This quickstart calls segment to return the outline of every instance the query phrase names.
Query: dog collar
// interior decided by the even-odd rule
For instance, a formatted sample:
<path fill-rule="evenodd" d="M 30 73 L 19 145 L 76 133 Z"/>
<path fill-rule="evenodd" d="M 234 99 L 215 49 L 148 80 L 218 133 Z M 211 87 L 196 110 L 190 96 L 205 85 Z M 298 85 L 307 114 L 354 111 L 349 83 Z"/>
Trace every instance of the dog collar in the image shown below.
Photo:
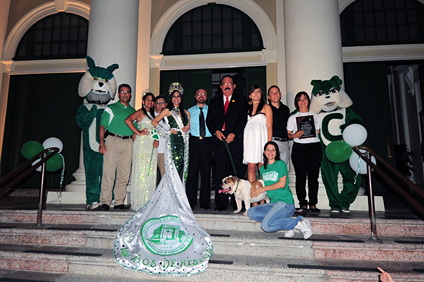
<path fill-rule="evenodd" d="M 234 193 L 236 192 L 238 187 L 239 181 L 238 177 L 236 177 L 236 187 Z"/>

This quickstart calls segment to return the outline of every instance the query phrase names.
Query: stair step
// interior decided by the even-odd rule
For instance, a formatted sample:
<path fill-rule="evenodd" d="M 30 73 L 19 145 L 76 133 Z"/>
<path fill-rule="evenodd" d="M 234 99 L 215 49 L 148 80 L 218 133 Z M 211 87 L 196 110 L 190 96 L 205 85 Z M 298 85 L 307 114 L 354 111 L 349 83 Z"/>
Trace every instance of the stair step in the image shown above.
<path fill-rule="evenodd" d="M 214 254 L 206 271 L 197 275 L 176 277 L 170 276 L 156 276 L 127 270 L 121 267 L 115 262 L 111 249 L 93 249 L 89 251 L 79 248 L 49 248 L 33 246 L 22 246 L 11 245 L 7 246 L 0 246 L 0 269 L 19 270 L 77 275 L 96 275 L 126 279 L 141 279 L 167 281 L 171 280 L 192 281 L 376 281 L 377 276 L 376 267 L 382 265 L 389 266 L 391 262 L 383 261 L 373 261 L 365 263 L 363 261 L 355 262 L 340 260 L 321 262 L 315 262 L 314 260 L 289 258 L 285 256 L 277 257 L 257 256 L 253 254 L 245 256 L 235 255 L 224 255 Z M 395 262 L 398 268 L 401 263 L 403 271 L 398 274 L 409 280 L 396 280 L 399 281 L 424 281 L 424 273 L 420 272 L 420 264 L 415 263 Z"/>
<path fill-rule="evenodd" d="M 349 235 L 315 234 L 308 240 L 304 240 L 301 234 L 297 230 L 294 238 L 283 238 L 283 232 L 267 233 L 260 231 L 206 230 L 211 236 L 214 247 L 214 253 L 221 255 L 237 255 L 244 256 L 252 254 L 259 256 L 284 257 L 314 259 L 312 258 L 355 260 L 365 260 L 372 256 L 375 260 L 398 261 L 424 261 L 424 239 L 420 237 L 402 237 L 380 236 L 380 242 L 375 241 L 364 235 Z M 29 225 L 21 226 L 17 225 L 13 228 L 0 228 L 0 243 L 4 246 L 8 244 L 15 244 L 21 246 L 29 246 L 34 245 L 46 247 L 53 246 L 64 248 L 77 247 L 88 249 L 103 249 L 112 250 L 116 234 L 118 228 L 107 231 L 89 226 L 85 229 L 70 226 L 48 225 L 43 228 L 33 228 Z"/>
<path fill-rule="evenodd" d="M 101 225 L 108 226 L 114 225 L 119 227 L 127 221 L 134 213 L 129 211 L 124 212 L 120 211 L 95 212 L 90 211 L 43 210 L 43 224 L 83 224 L 97 226 Z M 370 220 L 365 218 L 333 217 L 320 216 L 318 217 L 308 217 L 313 227 L 314 233 L 319 234 L 370 234 Z M 260 231 L 260 224 L 251 220 L 246 216 L 238 214 L 217 214 L 195 214 L 198 223 L 203 229 L 211 230 Z M 424 224 L 423 220 L 406 219 L 376 219 L 378 235 L 395 236 L 403 236 L 424 237 Z M 0 210 L 0 222 L 5 223 L 24 223 L 35 224 L 37 217 L 37 211 L 31 210 Z"/>
<path fill-rule="evenodd" d="M 95 212 L 63 209 L 43 211 L 43 225 L 35 226 L 37 211 L 31 210 L 0 210 L 0 281 L 6 281 L 10 278 L 20 281 L 111 281 L 115 279 L 130 281 L 137 279 L 145 281 L 295 281 L 335 281 L 340 282 L 377 281 L 377 266 L 382 267 L 391 273 L 398 282 L 424 281 L 424 223 L 420 220 L 377 219 L 377 227 L 380 243 L 370 239 L 369 219 L 359 218 L 351 218 L 347 215 L 338 217 L 327 216 L 328 212 L 323 212 L 317 217 L 309 217 L 315 234 L 308 240 L 304 240 L 301 234 L 296 230 L 294 238 L 283 238 L 283 232 L 263 233 L 259 224 L 242 215 L 215 213 L 203 214 L 195 213 L 198 224 L 210 234 L 214 249 L 214 254 L 206 271 L 202 274 L 187 276 L 158 276 L 126 270 L 117 264 L 113 255 L 113 245 L 117 231 L 134 213 L 130 211 L 120 211 Z"/>

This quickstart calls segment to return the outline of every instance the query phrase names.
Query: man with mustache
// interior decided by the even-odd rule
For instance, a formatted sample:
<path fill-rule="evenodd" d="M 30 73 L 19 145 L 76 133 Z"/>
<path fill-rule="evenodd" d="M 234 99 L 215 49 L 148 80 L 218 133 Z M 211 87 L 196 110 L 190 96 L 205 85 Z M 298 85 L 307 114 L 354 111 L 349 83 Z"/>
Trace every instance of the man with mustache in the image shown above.
<path fill-rule="evenodd" d="M 227 210 L 228 202 L 228 195 L 219 193 L 219 185 L 224 177 L 234 173 L 230 160 L 223 141 L 224 140 L 228 143 L 232 158 L 235 166 L 237 177 L 243 178 L 245 173 L 244 167 L 242 163 L 243 155 L 243 133 L 245 125 L 247 121 L 247 110 L 246 99 L 233 93 L 236 86 L 231 76 L 226 75 L 221 79 L 220 88 L 222 93 L 218 94 L 210 103 L 206 123 L 209 130 L 216 138 L 213 139 L 215 143 L 214 150 L 214 156 L 216 171 L 215 204 L 215 210 L 220 211 Z"/>

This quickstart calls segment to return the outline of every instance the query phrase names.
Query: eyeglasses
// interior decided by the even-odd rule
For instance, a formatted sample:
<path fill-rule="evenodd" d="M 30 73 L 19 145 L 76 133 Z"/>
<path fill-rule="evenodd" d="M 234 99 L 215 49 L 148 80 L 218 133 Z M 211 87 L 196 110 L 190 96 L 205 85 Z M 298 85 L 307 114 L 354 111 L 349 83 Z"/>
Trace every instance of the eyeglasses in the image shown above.
<path fill-rule="evenodd" d="M 171 98 L 181 98 L 181 96 L 179 95 L 175 95 L 171 96 Z"/>
<path fill-rule="evenodd" d="M 160 104 L 164 104 L 167 102 L 163 101 L 157 101 L 159 102 L 156 102 L 154 103 L 159 105 Z"/>
<path fill-rule="evenodd" d="M 226 86 L 231 86 L 235 83 L 231 82 L 228 82 L 230 83 L 224 83 L 221 85 Z"/>
<path fill-rule="evenodd" d="M 131 94 L 131 91 L 120 90 L 119 93 L 122 94 Z"/>
<path fill-rule="evenodd" d="M 205 92 L 199 92 L 195 94 L 201 96 L 205 96 L 208 94 Z"/>

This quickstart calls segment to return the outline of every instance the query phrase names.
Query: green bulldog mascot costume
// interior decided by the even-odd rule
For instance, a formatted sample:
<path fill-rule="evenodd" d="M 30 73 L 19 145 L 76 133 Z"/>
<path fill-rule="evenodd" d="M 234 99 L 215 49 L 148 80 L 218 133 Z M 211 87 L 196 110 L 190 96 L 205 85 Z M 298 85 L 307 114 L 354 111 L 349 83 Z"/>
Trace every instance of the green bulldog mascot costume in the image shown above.
<path fill-rule="evenodd" d="M 334 76 L 329 80 L 312 80 L 311 84 L 313 87 L 311 100 L 310 111 L 319 115 L 321 124 L 320 136 L 323 154 L 321 169 L 322 179 L 325 186 L 331 212 L 336 213 L 343 212 L 348 213 L 350 206 L 356 199 L 361 182 L 361 177 L 354 172 L 349 164 L 349 160 L 339 163 L 334 163 L 327 158 L 325 152 L 326 147 L 333 141 L 343 140 L 343 131 L 348 125 L 356 123 L 361 123 L 361 119 L 350 107 L 353 103 L 345 91 L 341 89 L 342 81 L 338 76 Z M 340 172 L 343 178 L 343 190 L 339 193 L 338 186 L 338 173 Z"/>
<path fill-rule="evenodd" d="M 94 61 L 91 57 L 87 56 L 88 71 L 82 77 L 79 83 L 78 92 L 79 96 L 84 97 L 87 102 L 79 107 L 76 116 L 76 122 L 83 132 L 83 147 L 84 163 L 86 179 L 86 198 L 87 210 L 92 210 L 98 207 L 101 188 L 101 183 L 103 167 L 103 155 L 99 153 L 99 130 L 101 117 L 108 102 L 112 100 L 115 96 L 117 88 L 116 80 L 112 72 L 119 67 L 116 63 L 106 68 L 96 66 Z"/>

